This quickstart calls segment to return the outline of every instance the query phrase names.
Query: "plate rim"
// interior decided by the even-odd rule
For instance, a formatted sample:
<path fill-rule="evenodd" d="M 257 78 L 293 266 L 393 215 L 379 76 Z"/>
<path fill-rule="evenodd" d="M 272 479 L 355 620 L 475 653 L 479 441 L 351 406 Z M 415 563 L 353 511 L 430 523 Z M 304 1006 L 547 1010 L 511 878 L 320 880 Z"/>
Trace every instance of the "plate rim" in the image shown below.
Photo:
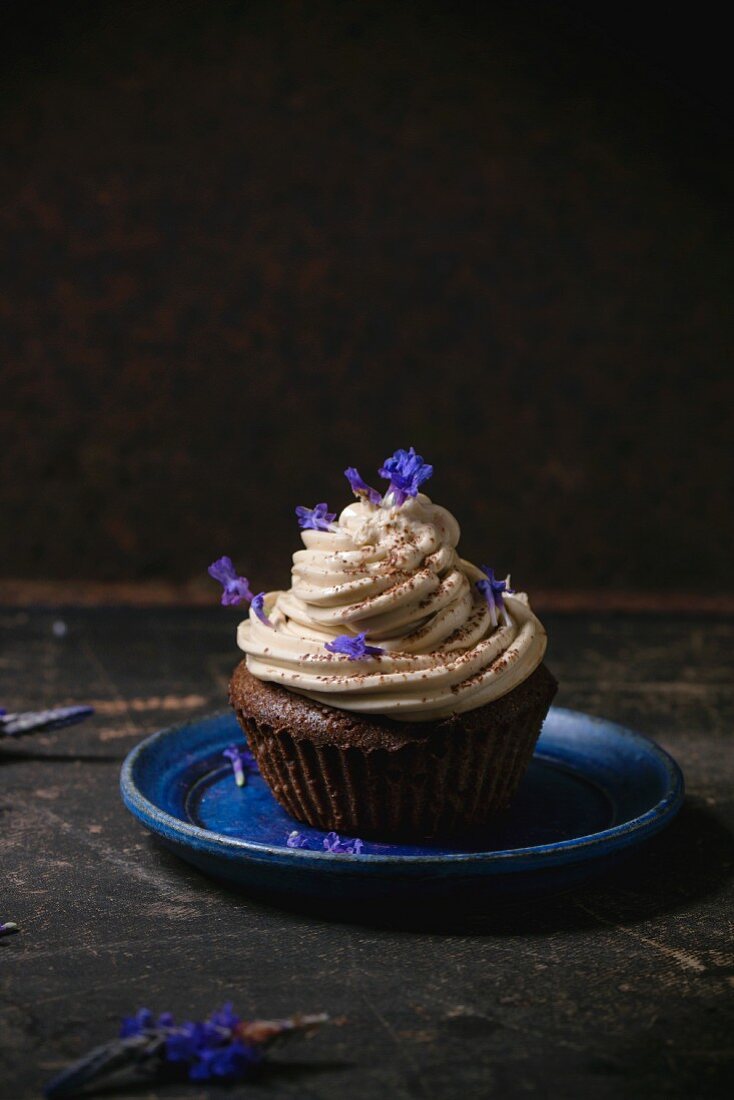
<path fill-rule="evenodd" d="M 685 799 L 685 782 L 681 768 L 672 756 L 651 738 L 616 722 L 569 708 L 553 706 L 549 711 L 567 721 L 599 724 L 615 735 L 637 744 L 646 754 L 654 756 L 668 775 L 666 794 L 653 806 L 637 817 L 591 834 L 543 844 L 509 849 L 398 855 L 387 852 L 370 852 L 359 855 L 343 853 L 336 861 L 331 852 L 264 844 L 219 833 L 180 819 L 158 806 L 140 791 L 134 779 L 134 769 L 138 760 L 156 744 L 190 726 L 235 716 L 223 709 L 168 726 L 147 736 L 128 752 L 121 767 L 120 788 L 123 803 L 135 818 L 152 831 L 167 840 L 175 839 L 182 843 L 198 841 L 196 847 L 217 855 L 276 856 L 302 866 L 315 863 L 330 867 L 429 866 L 477 864 L 487 867 L 498 865 L 505 871 L 526 871 L 529 859 L 548 866 L 588 859 L 600 848 L 604 855 L 635 840 L 639 842 L 656 834 L 676 816 Z M 558 763 L 541 751 L 534 755 Z"/>

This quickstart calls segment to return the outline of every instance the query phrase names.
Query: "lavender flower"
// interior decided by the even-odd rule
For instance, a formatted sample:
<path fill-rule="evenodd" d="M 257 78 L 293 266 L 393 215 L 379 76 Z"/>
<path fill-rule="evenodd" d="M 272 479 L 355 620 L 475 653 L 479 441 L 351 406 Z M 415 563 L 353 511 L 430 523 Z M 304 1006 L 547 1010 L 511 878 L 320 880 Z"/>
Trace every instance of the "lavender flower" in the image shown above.
<path fill-rule="evenodd" d="M 504 603 L 503 594 L 507 593 L 512 594 L 514 590 L 509 587 L 509 576 L 504 580 L 500 581 L 495 578 L 494 570 L 486 566 L 481 566 L 482 570 L 485 574 L 487 579 L 482 579 L 476 582 L 477 589 L 484 595 L 488 605 L 492 624 L 495 629 L 498 625 L 498 610 L 501 614 L 504 623 L 507 627 L 512 624 Z"/>
<path fill-rule="evenodd" d="M 373 505 L 380 505 L 382 502 L 382 496 L 378 491 L 366 484 L 356 468 L 350 467 L 343 471 L 355 495 L 366 497 Z"/>
<path fill-rule="evenodd" d="M 240 1022 L 240 1017 L 235 1013 L 231 1002 L 226 1002 L 221 1009 L 215 1010 L 209 1018 L 210 1023 L 214 1024 L 215 1026 L 232 1030 L 236 1028 Z"/>
<path fill-rule="evenodd" d="M 259 774 L 259 769 L 254 756 L 248 748 L 239 748 L 233 744 L 223 751 L 222 755 L 231 761 L 233 770 L 237 786 L 241 787 L 246 784 L 248 774 Z"/>
<path fill-rule="evenodd" d="M 425 463 L 412 447 L 407 451 L 399 448 L 393 455 L 385 461 L 379 471 L 380 476 L 389 479 L 390 483 L 385 500 L 398 506 L 402 505 L 407 498 L 416 496 L 422 483 L 433 475 L 433 467 Z"/>
<path fill-rule="evenodd" d="M 345 655 L 351 660 L 357 660 L 362 658 L 382 655 L 385 651 L 378 647 L 367 645 L 365 641 L 367 632 L 360 632 L 356 636 L 348 635 L 340 635 L 331 642 L 325 644 L 324 648 L 331 653 Z"/>
<path fill-rule="evenodd" d="M 246 782 L 246 776 L 240 751 L 236 746 L 232 745 L 223 751 L 222 755 L 230 760 L 234 774 L 237 787 L 243 787 Z"/>
<path fill-rule="evenodd" d="M 202 1048 L 198 1052 L 198 1058 L 189 1069 L 189 1078 L 193 1081 L 204 1081 L 209 1080 L 232 1081 L 240 1080 L 250 1075 L 262 1063 L 263 1055 L 257 1047 L 246 1045 L 237 1039 L 222 1048 L 218 1047 L 211 1049 Z"/>
<path fill-rule="evenodd" d="M 329 832 L 323 841 L 323 846 L 325 850 L 333 854 L 354 854 L 359 855 L 363 853 L 364 843 L 361 839 L 357 838 L 352 841 L 342 841 L 337 832 Z"/>
<path fill-rule="evenodd" d="M 251 605 L 251 609 L 264 625 L 271 627 L 274 626 L 265 612 L 264 607 L 265 592 L 261 592 L 252 598 Z"/>
<path fill-rule="evenodd" d="M 145 1031 L 154 1028 L 154 1018 L 152 1012 L 146 1008 L 142 1008 L 132 1017 L 125 1017 L 121 1022 L 119 1033 L 120 1038 L 126 1038 L 139 1035 Z"/>
<path fill-rule="evenodd" d="M 356 838 L 350 841 L 341 839 L 337 832 L 329 832 L 323 840 L 323 849 L 332 854 L 354 854 L 358 855 L 363 854 L 364 842 L 360 839 Z M 299 831 L 293 830 L 286 839 L 286 847 L 297 849 L 311 849 L 308 840 Z"/>
<path fill-rule="evenodd" d="M 186 1023 L 174 1028 L 172 1014 L 166 1014 L 171 1032 L 165 1040 L 165 1059 L 173 1065 L 180 1064 L 188 1068 L 188 1078 L 193 1081 L 216 1080 L 240 1080 L 249 1075 L 263 1061 L 263 1054 L 257 1045 L 243 1043 L 238 1036 L 238 1030 L 242 1021 L 234 1012 L 230 1002 L 201 1023 Z"/>
<path fill-rule="evenodd" d="M 310 1031 L 329 1019 L 326 1015 L 299 1016 L 278 1020 L 244 1020 L 234 1012 L 231 1004 L 227 1004 L 204 1021 L 175 1024 L 172 1013 L 163 1013 L 156 1020 L 148 1009 L 141 1009 L 133 1016 L 123 1020 L 118 1039 L 96 1048 L 57 1077 L 45 1089 L 46 1100 L 58 1100 L 78 1094 L 80 1090 L 106 1076 L 129 1068 L 135 1071 L 166 1072 L 170 1075 L 185 1076 L 192 1081 L 234 1082 L 251 1077 L 264 1060 L 266 1048 L 280 1037 L 300 1031 Z"/>
<path fill-rule="evenodd" d="M 12 934 L 19 931 L 18 926 L 15 922 L 9 921 L 7 922 L 0 922 L 0 937 Z"/>
<path fill-rule="evenodd" d="M 249 602 L 253 599 L 247 578 L 238 576 L 231 559 L 227 556 L 223 556 L 208 567 L 208 574 L 222 585 L 223 589 L 221 600 L 223 606 L 237 605 L 243 602 Z"/>
<path fill-rule="evenodd" d="M 295 510 L 300 528 L 327 531 L 331 530 L 337 514 L 328 512 L 328 506 L 325 502 L 317 504 L 312 510 L 303 506 L 297 506 Z"/>

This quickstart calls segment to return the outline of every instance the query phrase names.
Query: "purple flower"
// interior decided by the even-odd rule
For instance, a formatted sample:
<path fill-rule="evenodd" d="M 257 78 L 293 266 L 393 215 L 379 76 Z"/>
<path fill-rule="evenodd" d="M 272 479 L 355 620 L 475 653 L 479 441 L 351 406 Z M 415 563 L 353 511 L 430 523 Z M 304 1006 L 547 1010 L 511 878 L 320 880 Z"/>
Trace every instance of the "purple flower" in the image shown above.
<path fill-rule="evenodd" d="M 232 745 L 223 751 L 222 755 L 230 760 L 234 774 L 237 787 L 243 787 L 246 782 L 246 776 L 240 751 L 236 746 Z"/>
<path fill-rule="evenodd" d="M 236 1039 L 223 1047 L 203 1048 L 197 1051 L 197 1057 L 189 1071 L 189 1079 L 193 1081 L 204 1081 L 208 1080 L 229 1081 L 241 1080 L 262 1063 L 263 1053 L 255 1046 L 247 1045 Z"/>
<path fill-rule="evenodd" d="M 11 921 L 9 922 L 0 922 L 0 937 L 14 933 L 19 930 L 17 924 Z"/>
<path fill-rule="evenodd" d="M 132 1017 L 123 1018 L 119 1032 L 120 1038 L 126 1038 L 140 1034 L 153 1028 L 154 1024 L 152 1012 L 146 1008 L 142 1008 Z"/>
<path fill-rule="evenodd" d="M 244 601 L 249 602 L 253 599 L 247 578 L 238 576 L 231 559 L 227 556 L 223 556 L 208 567 L 208 574 L 222 585 L 223 589 L 221 600 L 222 606 L 238 605 Z"/>
<path fill-rule="evenodd" d="M 196 1023 L 184 1023 L 177 1028 L 165 1039 L 165 1060 L 172 1064 L 190 1062 L 194 1060 L 203 1040 L 203 1025 Z"/>
<path fill-rule="evenodd" d="M 487 602 L 493 627 L 498 627 L 498 610 L 501 614 L 504 624 L 508 626 L 512 624 L 504 603 L 503 594 L 507 593 L 512 594 L 514 590 L 509 587 L 509 577 L 502 581 L 496 580 L 493 569 L 483 565 L 481 570 L 485 573 L 487 580 L 482 579 L 476 582 L 477 589 L 484 595 Z"/>
<path fill-rule="evenodd" d="M 330 530 L 336 517 L 336 513 L 329 513 L 326 501 L 318 504 L 312 509 L 301 506 L 296 507 L 295 511 L 298 518 L 299 527 L 302 529 L 309 529 L 325 531 Z"/>
<path fill-rule="evenodd" d="M 363 853 L 364 843 L 361 839 L 347 840 L 342 840 L 336 832 L 329 832 L 323 840 L 323 849 L 331 854 L 354 854 L 358 855 Z M 306 849 L 310 847 L 307 839 L 299 831 L 293 830 L 286 839 L 286 847 L 291 848 Z"/>
<path fill-rule="evenodd" d="M 209 1020 L 212 1024 L 218 1027 L 232 1030 L 238 1026 L 241 1021 L 241 1017 L 234 1012 L 232 1002 L 228 1002 L 223 1005 L 221 1009 L 216 1010 L 210 1015 Z"/>
<path fill-rule="evenodd" d="M 248 773 L 255 774 L 259 774 L 259 769 L 255 758 L 248 748 L 239 748 L 233 744 L 223 751 L 222 755 L 231 761 L 233 770 L 237 786 L 241 787 L 246 784 Z"/>
<path fill-rule="evenodd" d="M 337 832 L 329 832 L 323 841 L 323 846 L 325 850 L 333 854 L 362 854 L 364 843 L 362 840 L 357 838 L 352 841 L 342 841 Z"/>
<path fill-rule="evenodd" d="M 366 657 L 379 656 L 383 654 L 384 650 L 378 647 L 367 645 L 365 641 L 367 632 L 360 632 L 356 636 L 348 635 L 340 635 L 332 642 L 326 643 L 324 648 L 331 653 L 345 655 L 351 660 L 361 659 Z"/>
<path fill-rule="evenodd" d="M 392 497 L 394 503 L 398 506 L 402 505 L 407 498 L 416 496 L 422 483 L 433 475 L 433 466 L 424 463 L 422 456 L 416 454 L 412 446 L 408 451 L 401 449 L 397 450 L 394 455 L 385 461 L 379 471 L 381 477 L 389 479 L 390 483 L 386 497 Z"/>
<path fill-rule="evenodd" d="M 262 623 L 272 628 L 273 624 L 265 612 L 264 607 L 265 592 L 261 592 L 252 598 L 251 605 L 251 609 Z"/>
<path fill-rule="evenodd" d="M 365 496 L 373 505 L 380 505 L 382 502 L 382 496 L 378 491 L 366 484 L 356 468 L 350 466 L 344 472 L 353 492 L 358 496 Z"/>
<path fill-rule="evenodd" d="M 298 1032 L 309 1032 L 329 1019 L 325 1014 L 297 1016 L 272 1020 L 244 1020 L 234 1012 L 231 1004 L 227 1004 L 203 1021 L 176 1024 L 171 1013 L 162 1013 L 155 1022 L 149 1009 L 141 1009 L 133 1016 L 122 1021 L 119 1038 L 96 1048 L 69 1067 L 47 1085 L 44 1091 L 48 1100 L 63 1100 L 107 1076 L 128 1069 L 137 1073 L 150 1070 L 180 1077 L 184 1074 L 192 1081 L 215 1081 L 220 1083 L 248 1079 L 264 1059 L 266 1048 L 284 1036 Z"/>
<path fill-rule="evenodd" d="M 241 1077 L 262 1060 L 262 1053 L 258 1048 L 243 1043 L 236 1033 L 242 1019 L 234 1012 L 231 1003 L 227 1003 L 203 1022 L 187 1022 L 175 1027 L 173 1015 L 165 1012 L 154 1022 L 153 1015 L 147 1008 L 140 1009 L 134 1016 L 123 1020 L 119 1036 L 124 1039 L 147 1034 L 153 1036 L 164 1031 L 164 1058 L 171 1064 L 188 1063 L 188 1075 L 191 1080 L 234 1079 Z"/>

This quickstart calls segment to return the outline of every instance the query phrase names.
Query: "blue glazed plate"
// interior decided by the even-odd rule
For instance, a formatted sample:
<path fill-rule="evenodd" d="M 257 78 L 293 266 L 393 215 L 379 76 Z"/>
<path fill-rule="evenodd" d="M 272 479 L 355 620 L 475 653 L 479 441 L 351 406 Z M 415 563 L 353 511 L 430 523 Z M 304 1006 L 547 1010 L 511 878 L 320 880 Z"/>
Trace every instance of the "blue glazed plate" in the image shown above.
<path fill-rule="evenodd" d="M 382 906 L 387 899 L 406 904 L 449 901 L 452 907 L 470 906 L 474 910 L 488 899 L 570 887 L 655 834 L 673 819 L 684 798 L 683 776 L 673 759 L 647 738 L 604 720 L 560 708 L 551 708 L 531 764 L 512 806 L 489 826 L 458 844 L 418 845 L 367 843 L 363 855 L 333 855 L 323 850 L 324 834 L 295 821 L 277 804 L 260 775 L 250 776 L 244 789 L 236 786 L 230 765 L 221 752 L 230 744 L 242 741 L 238 724 L 231 714 L 214 715 L 161 731 L 141 742 L 125 759 L 121 776 L 122 799 L 130 811 L 180 857 L 212 876 L 284 904 L 356 902 L 365 907 Z M 295 828 L 307 839 L 309 848 L 288 849 L 285 838 Z"/>

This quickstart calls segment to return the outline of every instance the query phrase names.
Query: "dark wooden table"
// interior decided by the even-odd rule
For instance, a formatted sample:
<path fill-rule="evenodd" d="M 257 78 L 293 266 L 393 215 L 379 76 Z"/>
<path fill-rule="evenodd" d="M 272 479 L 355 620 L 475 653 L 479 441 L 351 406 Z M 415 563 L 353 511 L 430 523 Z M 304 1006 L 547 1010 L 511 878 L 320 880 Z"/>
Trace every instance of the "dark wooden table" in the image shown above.
<path fill-rule="evenodd" d="M 560 703 L 621 721 L 650 734 L 675 755 L 686 773 L 689 795 L 678 821 L 640 856 L 580 892 L 480 914 L 462 931 L 387 930 L 282 912 L 216 886 L 161 849 L 123 809 L 118 794 L 118 769 L 127 750 L 156 727 L 223 706 L 228 671 L 235 660 L 234 617 L 220 609 L 25 611 L 14 607 L 0 614 L 0 703 L 12 709 L 91 701 L 98 715 L 83 726 L 0 746 L 0 919 L 17 921 L 22 931 L 0 941 L 0 1095 L 5 1100 L 38 1097 L 42 1083 L 68 1061 L 115 1032 L 120 1017 L 142 1005 L 196 1017 L 229 998 L 244 1012 L 268 1016 L 325 1009 L 349 1022 L 283 1051 L 277 1070 L 223 1095 L 308 1100 L 441 1100 L 532 1095 L 562 1098 L 710 1097 L 728 1094 L 732 1081 L 734 954 L 729 927 L 732 861 L 732 619 L 687 615 L 546 615 L 552 641 L 549 660 L 561 683 Z M 112 1095 L 202 1098 L 218 1090 L 146 1086 Z M 68 628 L 62 637 L 53 632 L 58 620 Z"/>

